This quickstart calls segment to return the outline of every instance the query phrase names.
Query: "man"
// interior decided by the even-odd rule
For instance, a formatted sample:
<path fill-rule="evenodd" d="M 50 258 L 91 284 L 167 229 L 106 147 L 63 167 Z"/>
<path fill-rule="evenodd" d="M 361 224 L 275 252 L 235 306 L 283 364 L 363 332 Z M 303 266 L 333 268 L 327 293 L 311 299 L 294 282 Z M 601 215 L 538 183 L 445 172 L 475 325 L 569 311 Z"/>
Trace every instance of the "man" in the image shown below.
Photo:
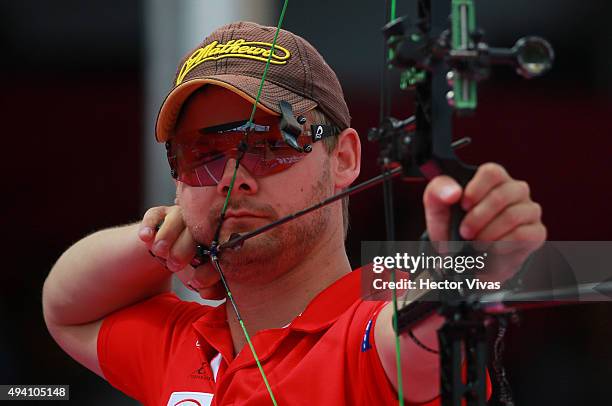
<path fill-rule="evenodd" d="M 79 241 L 58 259 L 45 284 L 43 295 L 44 315 L 50 332 L 67 353 L 119 389 L 147 405 L 207 404 L 228 405 L 291 404 L 343 405 L 397 403 L 397 378 L 390 304 L 360 299 L 359 270 L 352 272 L 344 248 L 347 218 L 340 201 L 246 241 L 240 249 L 222 251 L 219 262 L 243 320 L 228 303 L 217 308 L 182 302 L 169 292 L 171 272 L 189 273 L 186 283 L 207 298 L 219 295 L 219 275 L 209 262 L 195 269 L 191 268 L 196 243 L 222 242 L 311 205 L 349 186 L 360 173 L 360 144 L 335 74 L 309 42 L 281 30 L 249 135 L 249 149 L 237 148 L 251 114 L 275 29 L 242 22 L 219 28 L 180 63 L 173 89 L 161 108 L 156 128 L 158 141 L 167 142 L 168 156 L 177 184 L 176 206 L 148 209 L 141 223 L 100 231 Z M 480 240 L 543 241 L 546 233 L 539 206 L 530 199 L 528 185 L 511 178 L 499 165 L 485 164 L 463 191 L 452 179 L 442 176 L 431 181 L 424 194 L 428 234 L 434 242 L 448 239 L 450 207 L 458 202 L 467 212 L 460 229 L 463 238 Z M 412 328 L 413 337 L 400 336 L 405 399 L 414 403 L 437 402 L 438 355 L 422 347 L 437 348 L 435 334 L 442 321 L 433 315 Z M 295 119 L 299 126 L 292 134 L 295 148 L 288 147 L 279 115 L 286 122 Z M 255 357 L 240 326 L 243 321 L 251 338 Z M 231 187 L 226 214 L 219 218 Z"/>

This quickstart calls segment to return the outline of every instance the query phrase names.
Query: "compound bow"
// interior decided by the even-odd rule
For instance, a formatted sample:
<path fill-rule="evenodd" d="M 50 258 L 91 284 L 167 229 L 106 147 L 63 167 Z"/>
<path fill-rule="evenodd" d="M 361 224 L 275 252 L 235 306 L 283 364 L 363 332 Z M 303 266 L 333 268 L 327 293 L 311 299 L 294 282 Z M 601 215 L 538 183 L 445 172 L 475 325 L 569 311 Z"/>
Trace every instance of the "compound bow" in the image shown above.
<path fill-rule="evenodd" d="M 550 69 L 554 58 L 553 50 L 545 40 L 537 37 L 521 38 L 512 49 L 491 48 L 483 40 L 483 33 L 476 28 L 474 0 L 418 0 L 416 20 L 412 22 L 406 17 L 396 18 L 395 0 L 387 1 L 387 23 L 383 29 L 385 40 L 380 126 L 369 131 L 368 139 L 380 143 L 380 161 L 383 171 L 381 175 L 345 190 L 319 203 L 260 228 L 240 235 L 232 235 L 227 242 L 217 241 L 242 156 L 237 157 L 233 175 L 213 241 L 209 247 L 198 245 L 196 258 L 192 264 L 195 268 L 209 259 L 217 270 L 274 405 L 276 400 L 254 348 L 219 262 L 219 257 L 224 250 L 241 246 L 246 240 L 347 196 L 366 189 L 382 182 L 384 187 L 386 230 L 389 241 L 394 239 L 394 225 L 391 178 L 422 176 L 429 180 L 440 174 L 450 175 L 464 187 L 475 172 L 475 168 L 462 163 L 453 152 L 455 148 L 467 143 L 470 139 L 452 140 L 452 119 L 454 111 L 462 113 L 474 110 L 477 105 L 477 82 L 487 77 L 492 64 L 503 64 L 515 67 L 522 76 L 530 78 L 542 75 Z M 459 406 L 464 399 L 468 405 L 484 405 L 486 401 L 486 385 L 484 328 L 481 319 L 473 319 L 464 306 L 448 303 L 432 306 L 424 301 L 417 301 L 401 310 L 397 309 L 397 296 L 393 290 L 394 313 L 393 320 L 396 336 L 396 355 L 398 375 L 398 403 L 403 406 L 403 395 L 399 346 L 399 335 L 406 330 L 415 319 L 440 307 L 448 320 L 440 331 L 442 404 L 446 406 Z M 390 117 L 387 67 L 402 68 L 400 87 L 415 90 L 416 109 L 413 116 L 400 120 Z M 457 229 L 463 215 L 459 207 L 453 207 L 450 240 L 461 240 Z M 271 58 L 267 59 L 258 94 L 247 127 L 251 126 Z M 467 382 L 461 378 L 461 349 L 464 345 L 467 350 Z M 280 16 L 270 55 L 274 53 L 275 44 L 288 4 L 285 0 Z M 283 135 L 288 142 L 292 139 L 292 126 L 284 126 Z M 244 152 L 245 143 L 238 148 Z"/>

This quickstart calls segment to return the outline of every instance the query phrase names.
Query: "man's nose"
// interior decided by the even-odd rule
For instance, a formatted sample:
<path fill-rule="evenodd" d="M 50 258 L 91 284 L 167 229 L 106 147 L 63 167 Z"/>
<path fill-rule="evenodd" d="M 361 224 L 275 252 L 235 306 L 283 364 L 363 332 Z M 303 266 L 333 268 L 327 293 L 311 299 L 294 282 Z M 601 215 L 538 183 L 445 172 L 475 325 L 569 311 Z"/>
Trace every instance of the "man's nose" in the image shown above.
<path fill-rule="evenodd" d="M 258 189 L 258 183 L 256 179 L 243 165 L 239 165 L 237 172 L 236 169 L 236 159 L 230 158 L 227 162 L 224 169 L 223 175 L 217 186 L 217 192 L 225 196 L 227 193 L 231 184 L 234 173 L 236 171 L 236 176 L 233 188 L 232 193 L 239 191 L 246 194 L 255 194 Z"/>

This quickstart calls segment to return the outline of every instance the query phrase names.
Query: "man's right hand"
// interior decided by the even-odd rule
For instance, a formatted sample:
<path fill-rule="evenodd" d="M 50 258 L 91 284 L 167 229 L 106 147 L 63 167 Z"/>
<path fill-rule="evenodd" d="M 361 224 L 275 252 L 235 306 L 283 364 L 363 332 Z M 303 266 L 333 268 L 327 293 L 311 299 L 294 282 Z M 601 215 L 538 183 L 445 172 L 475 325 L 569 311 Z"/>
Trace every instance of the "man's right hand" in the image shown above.
<path fill-rule="evenodd" d="M 181 209 L 178 205 L 154 207 L 148 210 L 144 215 L 138 231 L 138 236 L 152 254 L 163 260 L 169 271 L 175 272 L 181 281 L 199 292 L 200 296 L 205 299 L 220 299 L 225 295 L 221 285 L 219 276 L 207 262 L 194 270 L 190 264 L 196 253 L 196 242 L 184 222 Z"/>
<path fill-rule="evenodd" d="M 138 236 L 155 256 L 164 260 L 168 269 L 173 272 L 178 272 L 187 266 L 194 257 L 196 252 L 195 248 L 196 244 L 191 234 L 185 225 L 180 206 L 160 206 L 149 209 L 144 215 L 138 231 Z"/>

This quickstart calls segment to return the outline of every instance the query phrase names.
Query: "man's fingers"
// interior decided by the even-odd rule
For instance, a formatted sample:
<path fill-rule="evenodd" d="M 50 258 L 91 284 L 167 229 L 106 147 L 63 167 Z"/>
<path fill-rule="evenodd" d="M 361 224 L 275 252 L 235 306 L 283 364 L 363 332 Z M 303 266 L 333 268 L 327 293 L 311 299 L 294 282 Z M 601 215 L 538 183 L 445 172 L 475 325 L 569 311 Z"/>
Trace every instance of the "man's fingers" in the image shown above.
<path fill-rule="evenodd" d="M 500 238 L 500 241 L 509 241 L 532 242 L 536 243 L 536 246 L 532 246 L 531 248 L 535 249 L 543 244 L 546 239 L 547 235 L 547 230 L 545 226 L 541 223 L 535 223 L 533 224 L 526 224 L 518 227 L 508 233 Z"/>
<path fill-rule="evenodd" d="M 492 189 L 474 206 L 468 211 L 460 226 L 460 233 L 463 238 L 467 240 L 474 239 L 480 239 L 479 236 L 488 225 L 494 219 L 508 207 L 522 201 L 528 201 L 529 195 L 529 188 L 526 182 L 518 181 L 507 181 Z M 513 226 L 518 225 L 519 218 L 520 213 L 515 209 L 503 220 L 507 223 L 512 221 L 517 222 Z M 507 228 L 504 233 L 508 231 Z"/>
<path fill-rule="evenodd" d="M 168 208 L 169 207 L 163 206 L 151 208 L 145 212 L 139 228 L 138 235 L 141 240 L 146 243 L 149 249 L 151 249 L 152 244 L 155 238 L 157 225 L 159 225 L 166 215 Z"/>
<path fill-rule="evenodd" d="M 176 272 L 182 269 L 189 264 L 195 255 L 195 248 L 196 244 L 189 230 L 186 227 L 181 233 L 172 246 L 167 261 L 167 266 L 172 272 Z"/>
<path fill-rule="evenodd" d="M 426 188 L 423 197 L 427 227 L 430 239 L 433 241 L 446 241 L 449 237 L 449 227 L 451 212 L 450 207 L 459 201 L 461 197 L 462 189 L 456 181 L 447 176 L 440 176 L 433 179 Z"/>
<path fill-rule="evenodd" d="M 476 235 L 475 239 L 481 241 L 492 241 L 499 240 L 504 236 L 509 234 L 514 230 L 524 225 L 537 223 L 540 222 L 542 210 L 540 205 L 534 202 L 525 202 L 509 206 L 489 223 Z"/>
<path fill-rule="evenodd" d="M 466 186 L 461 205 L 465 211 L 469 211 L 473 206 L 479 202 L 493 189 L 503 183 L 511 179 L 511 178 L 507 172 L 501 165 L 493 163 L 487 163 L 480 166 L 472 179 Z"/>
<path fill-rule="evenodd" d="M 515 228 L 511 231 L 500 238 L 494 245 L 493 253 L 495 258 L 501 260 L 506 268 L 515 270 L 523 264 L 528 255 L 539 248 L 545 242 L 547 235 L 547 228 L 540 222 L 537 223 L 525 224 Z"/>
<path fill-rule="evenodd" d="M 156 207 L 148 210 L 145 214 L 139 230 L 139 236 L 146 243 L 153 255 L 163 262 L 166 268 L 175 273 L 184 284 L 199 292 L 204 299 L 219 299 L 224 297 L 224 292 L 220 283 L 220 277 L 212 268 L 210 262 L 195 269 L 189 265 L 196 253 L 196 244 L 190 231 L 185 225 L 180 207 L 176 206 L 169 207 Z"/>
<path fill-rule="evenodd" d="M 166 258 L 170 255 L 170 250 L 179 236 L 185 228 L 180 208 L 177 206 L 173 206 L 168 211 L 166 216 L 163 220 L 163 223 L 157 233 L 151 251 L 158 257 Z"/>

